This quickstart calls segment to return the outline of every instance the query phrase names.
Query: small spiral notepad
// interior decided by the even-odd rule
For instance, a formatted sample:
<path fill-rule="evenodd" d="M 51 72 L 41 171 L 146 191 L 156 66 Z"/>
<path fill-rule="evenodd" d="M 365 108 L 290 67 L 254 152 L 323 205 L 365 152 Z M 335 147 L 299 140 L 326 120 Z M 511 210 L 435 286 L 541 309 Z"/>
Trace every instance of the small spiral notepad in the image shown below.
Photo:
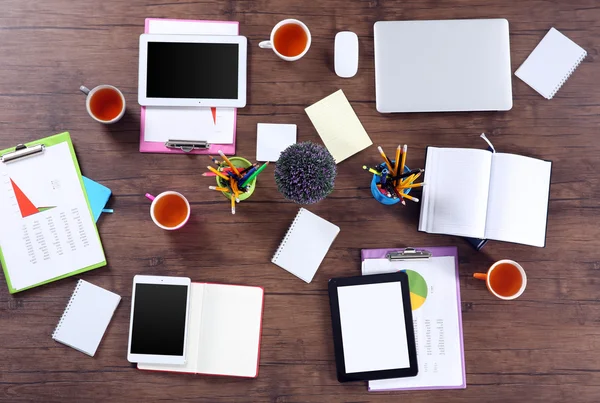
<path fill-rule="evenodd" d="M 553 97 L 563 85 L 587 55 L 585 50 L 554 28 L 551 28 L 541 41 L 514 74 L 547 99 L 552 99 Z"/>
<path fill-rule="evenodd" d="M 52 338 L 57 341 L 84 353 L 90 356 L 94 355 L 113 315 L 116 308 L 120 301 L 120 296 L 83 280 L 79 280 L 60 320 L 54 331 Z"/>
<path fill-rule="evenodd" d="M 277 265 L 306 282 L 310 283 L 333 242 L 340 231 L 339 227 L 318 216 L 301 207 L 289 229 L 272 259 L 272 263 Z"/>

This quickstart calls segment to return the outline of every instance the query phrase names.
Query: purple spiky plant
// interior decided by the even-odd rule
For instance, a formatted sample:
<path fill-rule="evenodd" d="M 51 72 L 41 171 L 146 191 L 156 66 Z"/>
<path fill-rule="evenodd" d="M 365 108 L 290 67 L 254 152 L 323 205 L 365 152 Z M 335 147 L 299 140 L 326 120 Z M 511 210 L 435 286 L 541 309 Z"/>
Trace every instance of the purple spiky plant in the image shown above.
<path fill-rule="evenodd" d="M 279 190 L 285 198 L 299 204 L 313 204 L 327 197 L 333 190 L 337 170 L 335 160 L 325 147 L 311 142 L 304 142 L 291 145 L 282 152 L 277 162 L 275 173 L 275 180 Z"/>

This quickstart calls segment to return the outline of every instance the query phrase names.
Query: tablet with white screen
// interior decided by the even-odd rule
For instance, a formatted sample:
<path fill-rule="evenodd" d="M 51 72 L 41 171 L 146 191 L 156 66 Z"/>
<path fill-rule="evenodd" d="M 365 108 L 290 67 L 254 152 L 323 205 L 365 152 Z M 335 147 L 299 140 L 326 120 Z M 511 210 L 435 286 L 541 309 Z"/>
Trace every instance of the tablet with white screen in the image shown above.
<path fill-rule="evenodd" d="M 177 35 L 141 34 L 140 39 L 138 101 L 141 106 L 188 106 L 240 108 L 246 106 L 247 68 L 247 38 L 242 36 Z"/>
<path fill-rule="evenodd" d="M 128 349 L 128 361 L 135 363 L 170 364 L 185 364 L 190 292 L 191 278 L 136 275 L 133 284 L 132 303 Z"/>
<path fill-rule="evenodd" d="M 408 277 L 404 271 L 395 273 L 332 279 L 329 282 L 329 291 L 337 372 L 339 382 L 383 379 L 416 376 L 418 371 Z"/>

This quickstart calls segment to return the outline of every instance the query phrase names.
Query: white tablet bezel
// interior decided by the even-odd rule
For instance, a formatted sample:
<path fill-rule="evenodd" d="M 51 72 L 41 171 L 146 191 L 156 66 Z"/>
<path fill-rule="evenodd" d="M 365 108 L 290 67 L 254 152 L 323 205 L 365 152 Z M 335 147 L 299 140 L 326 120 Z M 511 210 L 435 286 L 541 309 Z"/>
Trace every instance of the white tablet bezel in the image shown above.
<path fill-rule="evenodd" d="M 128 353 L 127 358 L 129 362 L 135 363 L 164 364 L 182 365 L 186 363 L 187 341 L 187 333 L 189 322 L 191 279 L 184 277 L 153 276 L 141 275 L 135 275 L 133 281 L 133 285 L 131 309 L 129 334 L 128 349 Z M 188 290 L 186 308 L 186 319 L 184 333 L 184 344 L 183 355 L 179 356 L 156 355 L 146 354 L 137 354 L 131 353 L 131 348 L 133 324 L 133 318 L 136 298 L 136 288 L 137 284 L 181 285 L 187 286 Z"/>
<path fill-rule="evenodd" d="M 143 106 L 192 106 L 215 107 L 231 107 L 240 108 L 245 107 L 246 103 L 247 79 L 247 38 L 243 36 L 220 36 L 198 35 L 179 35 L 143 34 L 140 37 L 139 48 L 139 66 L 138 99 L 139 104 Z M 148 44 L 150 42 L 167 42 L 190 43 L 212 43 L 237 44 L 239 52 L 238 57 L 238 94 L 237 99 L 188 98 L 150 98 L 146 96 Z"/>

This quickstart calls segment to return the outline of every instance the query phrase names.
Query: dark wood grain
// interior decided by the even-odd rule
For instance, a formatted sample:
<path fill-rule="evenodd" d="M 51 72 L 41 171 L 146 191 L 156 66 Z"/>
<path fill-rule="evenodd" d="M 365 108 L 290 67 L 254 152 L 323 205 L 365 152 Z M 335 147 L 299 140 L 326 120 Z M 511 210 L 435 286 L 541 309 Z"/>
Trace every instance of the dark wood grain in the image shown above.
<path fill-rule="evenodd" d="M 51 340 L 51 334 L 77 281 L 74 277 L 12 296 L 0 279 L 0 400 L 9 401 L 80 402 L 84 401 L 305 402 L 465 402 L 594 402 L 600 397 L 600 140 L 600 66 L 600 6 L 597 0 L 535 1 L 429 1 L 158 0 L 3 0 L 0 4 L 0 149 L 66 130 L 72 135 L 83 173 L 109 186 L 115 192 L 110 204 L 116 214 L 101 217 L 99 229 L 110 265 L 83 275 L 84 279 L 121 294 L 123 299 L 94 359 Z M 417 233 L 418 207 L 392 208 L 377 204 L 369 194 L 369 178 L 360 170 L 363 163 L 375 164 L 378 159 L 374 146 L 340 164 L 334 194 L 310 209 L 341 227 L 341 232 L 311 284 L 306 284 L 270 263 L 270 258 L 299 207 L 284 200 L 275 187 L 272 166 L 259 178 L 257 192 L 232 215 L 221 196 L 206 189 L 214 179 L 201 177 L 207 157 L 139 154 L 139 109 L 137 102 L 138 35 L 142 33 L 145 17 L 240 20 L 240 33 L 249 39 L 249 105 L 238 113 L 238 155 L 255 159 L 256 123 L 297 123 L 300 140 L 320 141 L 303 108 L 342 87 L 375 144 L 391 151 L 400 141 L 410 144 L 409 165 L 422 167 L 426 145 L 484 147 L 477 135 L 487 132 L 498 150 L 554 160 L 547 245 L 542 249 L 491 241 L 479 254 L 459 238 Z M 458 245 L 468 388 L 464 390 L 368 394 L 364 383 L 340 385 L 336 380 L 326 286 L 328 277 L 358 275 L 360 248 L 409 245 Z M 475 18 L 503 17 L 510 21 L 512 70 L 516 69 L 552 25 L 586 49 L 589 56 L 552 101 L 547 101 L 518 79 L 513 77 L 514 107 L 510 112 L 379 115 L 374 105 L 373 23 L 379 20 Z M 264 286 L 266 293 L 259 378 L 252 380 L 138 372 L 126 360 L 132 277 L 136 274 L 185 275 L 195 280 Z M 301 18 L 311 29 L 314 44 L 305 59 L 289 64 L 257 46 L 277 21 L 290 17 Z M 471 275 L 503 257 L 523 264 L 530 280 L 525 294 L 516 302 L 497 301 Z M 180 191 L 192 202 L 193 220 L 179 233 L 165 233 L 152 224 L 144 193 L 169 189 Z M 88 118 L 79 86 L 105 83 L 119 87 L 125 93 L 129 110 L 122 122 L 106 128 Z M 332 71 L 333 34 L 350 28 L 360 36 L 360 69 L 355 79 L 340 79 Z M 224 234 L 241 234 L 226 246 L 218 237 Z"/>

